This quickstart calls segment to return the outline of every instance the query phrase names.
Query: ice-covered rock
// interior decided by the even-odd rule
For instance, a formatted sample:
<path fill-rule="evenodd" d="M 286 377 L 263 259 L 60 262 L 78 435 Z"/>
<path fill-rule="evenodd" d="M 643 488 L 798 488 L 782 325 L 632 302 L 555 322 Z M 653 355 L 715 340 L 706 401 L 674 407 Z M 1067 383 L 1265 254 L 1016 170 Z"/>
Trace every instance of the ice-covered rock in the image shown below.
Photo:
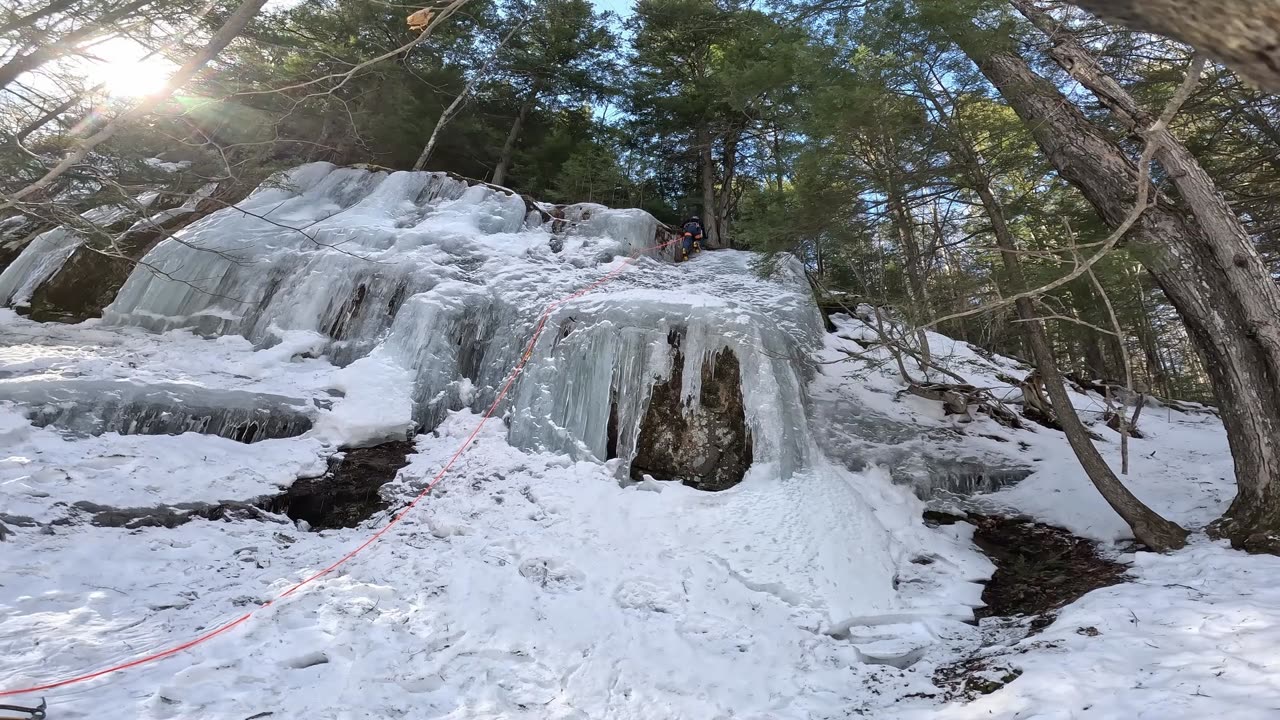
<path fill-rule="evenodd" d="M 683 364 L 676 406 L 691 419 L 699 417 L 703 378 L 716 373 L 716 357 L 733 357 L 739 370 L 728 405 L 740 406 L 736 429 L 693 422 L 705 432 L 681 440 L 700 447 L 662 470 L 669 476 L 688 476 L 738 452 L 734 479 L 710 482 L 723 487 L 737 481 L 751 462 L 776 463 L 784 476 L 806 463 L 802 365 L 795 360 L 819 341 L 820 321 L 798 266 L 783 262 L 759 275 L 749 254 L 726 251 L 700 257 L 675 277 L 655 246 L 660 224 L 644 212 L 583 205 L 534 211 L 518 196 L 437 173 L 390 173 L 316 163 L 294 169 L 260 188 L 236 206 L 199 220 L 150 252 L 103 315 L 106 322 L 162 331 L 184 327 L 206 335 L 238 334 L 265 348 L 291 333 L 308 332 L 324 339 L 315 351 L 350 369 L 343 377 L 346 411 L 363 402 L 380 419 L 337 441 L 367 443 L 402 435 L 406 422 L 430 430 L 452 409 L 488 407 L 523 354 L 545 307 L 557 301 L 522 373 L 503 406 L 513 444 L 603 461 L 618 456 L 629 464 L 642 442 L 669 443 L 671 438 L 641 432 L 654 388 L 670 381 L 677 356 Z M 603 279 L 635 253 L 635 266 L 611 281 L 606 292 L 574 293 Z M 359 392 L 365 379 L 385 378 L 374 395 Z M 411 387 L 394 388 L 404 373 L 413 378 Z M 667 338 L 680 337 L 678 350 Z"/>

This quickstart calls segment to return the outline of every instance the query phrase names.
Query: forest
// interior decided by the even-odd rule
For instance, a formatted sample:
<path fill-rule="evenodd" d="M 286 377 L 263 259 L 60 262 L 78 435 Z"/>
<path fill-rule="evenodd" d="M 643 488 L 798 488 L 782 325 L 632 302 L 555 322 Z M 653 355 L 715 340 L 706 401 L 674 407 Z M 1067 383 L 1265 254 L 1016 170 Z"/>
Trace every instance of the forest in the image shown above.
<path fill-rule="evenodd" d="M 203 201 L 210 210 L 234 202 L 273 172 L 307 162 L 443 171 L 514 190 L 538 201 L 642 208 L 667 223 L 700 214 L 710 245 L 799 256 L 825 307 L 869 304 L 914 329 L 882 340 L 925 369 L 908 383 L 949 381 L 931 368 L 927 328 L 1034 364 L 1046 422 L 1065 431 L 1084 468 L 1141 540 L 1153 548 L 1179 547 L 1186 532 L 1143 506 L 1099 456 L 1065 396 L 1066 382 L 1115 394 L 1114 422 L 1126 435 L 1146 396 L 1216 404 L 1229 434 L 1240 494 L 1216 529 L 1242 548 L 1280 550 L 1280 217 L 1280 126 L 1273 3 L 1222 2 L 1214 13 L 1197 13 L 1198 4 L 958 0 L 645 0 L 607 10 L 587 0 L 454 0 L 424 7 L 372 0 L 102 0 L 16 0 L 0 14 L 0 188 L 6 263 L 35 231 L 64 224 L 85 235 L 104 262 L 137 263 L 140 252 L 90 208 Z"/>

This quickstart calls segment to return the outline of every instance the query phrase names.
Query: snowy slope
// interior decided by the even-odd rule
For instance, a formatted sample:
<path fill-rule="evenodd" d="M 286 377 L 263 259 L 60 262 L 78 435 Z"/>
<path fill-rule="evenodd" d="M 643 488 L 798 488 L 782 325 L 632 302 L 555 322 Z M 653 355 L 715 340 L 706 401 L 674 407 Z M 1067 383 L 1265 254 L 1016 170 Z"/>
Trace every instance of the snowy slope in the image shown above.
<path fill-rule="evenodd" d="M 1040 636 L 1014 641 L 968 623 L 992 565 L 971 546 L 969 526 L 923 527 L 921 494 L 941 503 L 1031 515 L 1109 544 L 1128 535 L 1077 469 L 1061 434 L 945 418 L 937 404 L 907 395 L 861 321 L 837 315 L 838 333 L 824 334 L 797 267 L 786 262 L 761 271 L 752 255 L 723 250 L 676 267 L 649 252 L 613 282 L 557 307 L 513 391 L 450 474 L 402 523 L 346 565 L 218 638 L 158 663 L 47 693 L 52 717 L 207 718 L 620 718 L 1132 718 L 1273 717 L 1280 700 L 1271 669 L 1280 598 L 1269 590 L 1280 567 L 1204 540 L 1168 558 L 1114 554 L 1135 564 L 1131 582 L 1087 595 Z M 0 519 L 9 529 L 0 581 L 0 691 L 91 671 L 185 641 L 259 605 L 361 543 L 391 516 L 380 513 L 358 528 L 315 532 L 288 521 L 190 522 L 175 528 L 97 528 L 74 503 L 135 508 L 252 500 L 319 473 L 338 449 L 418 433 L 410 463 L 382 492 L 394 512 L 416 496 L 472 430 L 521 353 L 544 305 L 592 284 L 654 241 L 656 222 L 643 213 L 577 205 L 550 223 L 516 197 L 428 173 L 380 173 L 320 164 L 303 167 L 159 246 L 134 275 L 101 322 L 41 326 L 0 310 Z M 682 329 L 688 361 L 699 362 L 728 347 L 740 358 L 754 464 L 741 485 L 715 494 L 657 481 L 630 482 L 626 467 L 649 388 L 671 372 L 667 335 Z M 1195 528 L 1216 517 L 1233 492 L 1222 426 L 1211 416 L 1148 407 L 1127 482 L 1159 510 Z M 1024 672 L 1013 684 L 975 703 L 944 702 L 930 679 L 935 669 L 977 653 Z M 248 444 L 204 433 L 143 434 L 122 408 L 151 407 L 153 427 L 180 432 L 195 408 L 213 403 L 244 424 L 267 414 L 294 429 Z M 931 333 L 934 355 L 977 386 L 999 388 L 1026 368 Z M 932 493 L 981 475 L 1023 481 L 976 498 Z M 612 394 L 620 396 L 620 457 L 606 461 L 605 429 Z M 1074 395 L 1090 422 L 1102 411 L 1099 398 Z M 1097 423 L 1108 459 L 1116 459 L 1114 433 Z M 685 373 L 682 397 L 697 397 L 698 373 Z"/>
<path fill-rule="evenodd" d="M 1032 473 L 1023 481 L 966 503 L 991 512 L 1024 514 L 1104 543 L 1133 537 L 1085 477 L 1061 434 L 1030 423 L 1027 431 L 1011 431 L 984 417 L 964 425 L 943 416 L 940 404 L 898 392 L 903 388 L 894 365 L 881 363 L 888 355 L 875 348 L 868 359 L 831 365 L 813 387 L 823 421 L 817 429 L 832 453 L 857 470 L 862 459 L 891 464 L 902 454 L 928 459 L 923 465 L 932 471 L 964 458 L 989 467 L 1024 468 Z M 1134 493 L 1164 515 L 1191 528 L 1200 528 L 1220 516 L 1234 496 L 1234 474 L 1222 424 L 1213 414 L 1179 412 L 1150 399 L 1139 420 L 1144 439 L 1130 439 L 1131 474 L 1123 478 Z M 934 359 L 976 387 L 987 388 L 1014 408 L 1021 404 L 1021 391 L 1007 380 L 1024 378 L 1030 370 L 1016 360 L 999 356 L 985 357 L 966 344 L 936 333 L 928 333 Z M 1096 445 L 1113 467 L 1120 468 L 1119 435 L 1104 425 L 1105 399 L 1068 388 L 1081 419 L 1104 438 Z M 849 352 L 860 353 L 876 338 L 875 331 L 861 320 L 837 314 L 838 333 L 828 335 L 821 357 L 829 362 L 848 358 Z M 909 464 L 903 474 L 906 481 L 914 481 Z M 915 364 L 907 359 L 910 371 L 923 378 Z M 873 442 L 877 433 L 888 442 Z"/>
<path fill-rule="evenodd" d="M 877 471 L 855 472 L 828 462 L 809 434 L 805 355 L 823 343 L 817 313 L 793 265 L 757 274 L 752 256 L 724 250 L 679 267 L 645 256 L 612 284 L 558 307 L 501 413 L 428 500 L 355 560 L 220 637 L 160 663 L 47 694 L 56 717 L 96 717 L 108 706 L 121 717 L 242 718 L 268 711 L 275 717 L 844 717 L 851 708 L 875 709 L 929 685 L 924 675 L 901 669 L 974 637 L 968 621 L 991 565 L 970 546 L 965 528 L 924 528 L 921 501 Z M 75 502 L 126 508 L 253 500 L 321 470 L 337 448 L 399 436 L 418 423 L 417 454 L 383 494 L 396 509 L 417 493 L 474 426 L 524 346 L 544 304 L 598 280 L 654 237 L 657 223 L 642 213 L 583 206 L 567 209 L 567 228 L 544 222 L 517 198 L 428 174 L 383 174 L 321 166 L 304 168 L 253 195 L 238 209 L 214 213 L 151 253 L 101 321 L 49 328 L 0 314 L 0 517 L 11 530 L 0 580 L 0 673 L 6 689 L 90 671 L 185 641 L 260 604 L 358 544 L 390 517 L 380 514 L 358 529 L 311 532 L 288 521 L 192 522 L 173 528 L 97 528 Z M 729 347 L 742 359 L 744 400 L 755 462 L 741 485 L 712 495 L 669 483 L 627 481 L 626 454 L 604 463 L 600 443 L 611 392 L 633 396 L 620 411 L 624 432 L 635 432 L 649 386 L 671 373 L 669 358 L 651 351 L 679 326 L 688 363 Z M 245 443 L 203 434 L 133 434 L 140 426 L 110 409 L 140 397 L 153 404 L 154 426 L 182 430 L 194 404 L 259 404 L 310 429 Z M 685 397 L 697 398 L 697 373 L 686 373 Z M 32 427 L 27 416 L 56 418 L 48 427 Z"/>
<path fill-rule="evenodd" d="M 832 442 L 832 452 L 856 467 L 861 458 L 881 459 L 894 466 L 903 445 L 927 466 L 942 467 L 955 458 L 979 459 L 996 467 L 1025 466 L 1033 471 L 1025 480 L 996 492 L 962 500 L 942 494 L 937 501 L 941 506 L 1026 515 L 1100 541 L 1109 554 L 1132 565 L 1129 582 L 1092 592 L 1064 610 L 1045 632 L 1026 639 L 1007 639 L 992 625 L 987 639 L 994 643 L 974 652 L 999 680 L 1016 670 L 1022 674 L 1002 689 L 972 702 L 956 700 L 940 704 L 941 691 L 931 688 L 928 698 L 906 698 L 878 717 L 911 720 L 1099 720 L 1235 718 L 1251 720 L 1280 717 L 1280 684 L 1274 647 L 1280 639 L 1280 594 L 1274 590 L 1280 569 L 1277 558 L 1249 556 L 1195 534 L 1188 549 L 1165 556 L 1131 552 L 1121 543 L 1132 536 L 1084 476 L 1060 433 L 1033 426 L 1030 431 L 1012 431 L 984 418 L 963 425 L 943 416 L 939 404 L 897 394 L 902 384 L 883 351 L 863 348 L 877 337 L 873 328 L 853 317 L 835 316 L 838 332 L 829 336 L 820 357 L 831 362 L 862 352 L 864 359 L 826 366 L 813 389 L 821 420 L 819 432 Z M 1131 470 L 1124 483 L 1157 511 L 1195 531 L 1219 517 L 1234 495 L 1234 475 L 1222 425 L 1212 414 L 1185 414 L 1156 403 L 1145 408 L 1139 425 L 1146 438 L 1131 440 Z M 1027 369 L 1014 359 L 981 355 L 966 344 L 930 332 L 929 341 L 935 357 L 976 386 L 990 388 L 1016 407 L 1021 395 L 1000 376 L 1025 377 Z M 1103 398 L 1071 390 L 1075 408 L 1105 440 L 1097 446 L 1115 468 L 1120 464 L 1118 437 L 1102 423 Z M 880 436 L 850 437 L 850 428 L 878 425 Z M 905 482 L 915 482 L 909 463 L 900 475 Z"/>

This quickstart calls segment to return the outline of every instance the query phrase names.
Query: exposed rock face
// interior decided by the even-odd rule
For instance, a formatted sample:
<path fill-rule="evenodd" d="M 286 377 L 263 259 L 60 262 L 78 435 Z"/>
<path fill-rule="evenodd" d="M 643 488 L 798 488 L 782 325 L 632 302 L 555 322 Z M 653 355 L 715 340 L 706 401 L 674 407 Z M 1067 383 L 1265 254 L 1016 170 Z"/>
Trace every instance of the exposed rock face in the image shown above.
<path fill-rule="evenodd" d="M 700 403 L 688 408 L 681 395 L 686 360 L 680 348 L 683 333 L 673 330 L 668 339 L 674 354 L 671 377 L 665 382 L 655 384 L 650 402 L 640 428 L 636 455 L 631 466 L 631 476 L 637 480 L 647 474 L 659 479 L 681 480 L 685 484 L 702 490 L 715 491 L 727 489 L 741 482 L 752 461 L 752 441 L 745 417 L 739 360 L 730 349 L 721 350 L 703 364 Z"/>
<path fill-rule="evenodd" d="M 121 233 L 114 241 L 111 253 L 96 252 L 79 246 L 56 273 L 38 287 L 31 296 L 29 309 L 23 309 L 32 319 L 41 322 L 63 322 L 74 323 L 101 316 L 103 308 L 109 304 L 142 258 L 160 242 L 187 225 L 231 203 L 241 191 L 230 187 L 206 195 L 196 194 L 189 197 L 185 205 L 177 205 L 181 195 L 165 195 L 148 210 L 159 211 L 151 217 L 151 224 L 124 231 L 139 220 L 135 215 L 126 215 L 118 224 L 105 226 L 104 230 Z"/>
<path fill-rule="evenodd" d="M 331 465 L 330 470 L 323 477 L 297 480 L 287 491 L 265 503 L 264 507 L 272 513 L 283 513 L 295 520 L 305 520 L 314 528 L 319 529 L 356 526 L 387 506 L 380 493 L 381 486 L 395 478 L 399 469 L 408 464 L 407 456 L 414 451 L 413 442 L 395 441 L 373 447 L 348 450 L 342 460 Z"/>

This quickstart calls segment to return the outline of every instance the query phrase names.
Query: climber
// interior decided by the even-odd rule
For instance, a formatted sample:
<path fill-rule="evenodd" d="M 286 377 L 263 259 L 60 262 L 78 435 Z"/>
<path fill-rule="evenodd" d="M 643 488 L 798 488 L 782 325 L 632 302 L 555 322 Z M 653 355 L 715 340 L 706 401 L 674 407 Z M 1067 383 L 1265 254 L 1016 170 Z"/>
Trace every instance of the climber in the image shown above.
<path fill-rule="evenodd" d="M 701 243 L 704 233 L 699 217 L 693 216 L 684 222 L 682 229 L 683 236 L 680 251 L 680 260 L 687 260 L 690 254 L 700 252 L 701 248 Z"/>

